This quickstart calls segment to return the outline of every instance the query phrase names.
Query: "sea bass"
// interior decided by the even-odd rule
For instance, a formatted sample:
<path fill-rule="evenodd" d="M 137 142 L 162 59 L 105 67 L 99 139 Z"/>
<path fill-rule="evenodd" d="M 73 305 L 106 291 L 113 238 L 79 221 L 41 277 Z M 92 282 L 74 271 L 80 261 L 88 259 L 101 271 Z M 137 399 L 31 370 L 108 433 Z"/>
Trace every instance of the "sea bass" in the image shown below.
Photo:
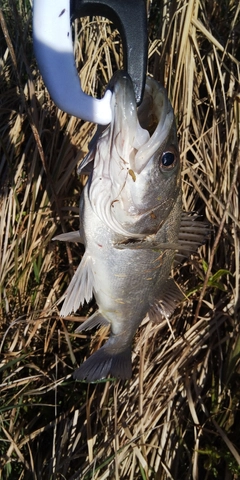
<path fill-rule="evenodd" d="M 74 373 L 74 378 L 91 382 L 104 378 L 109 374 L 122 379 L 129 379 L 132 373 L 131 358 L 131 347 L 133 338 L 138 327 L 147 314 L 151 320 L 160 322 L 162 317 L 170 317 L 183 295 L 173 280 L 169 276 L 172 264 L 177 250 L 179 255 L 195 251 L 204 238 L 206 225 L 200 222 L 193 222 L 193 218 L 182 212 L 180 159 L 174 114 L 165 89 L 157 82 L 151 78 L 147 77 L 144 99 L 141 106 L 137 108 L 131 80 L 127 73 L 121 71 L 115 74 L 109 86 L 112 91 L 111 107 L 112 111 L 112 123 L 94 139 L 89 153 L 81 165 L 81 170 L 89 168 L 91 172 L 80 200 L 80 231 L 61 235 L 54 238 L 67 241 L 81 241 L 85 247 L 85 252 L 81 262 L 66 292 L 65 300 L 60 315 L 65 316 L 77 310 L 81 304 L 90 300 L 94 294 L 99 309 L 78 328 L 76 332 L 102 325 L 109 325 L 111 331 L 109 339 L 101 348 L 90 356 Z"/>

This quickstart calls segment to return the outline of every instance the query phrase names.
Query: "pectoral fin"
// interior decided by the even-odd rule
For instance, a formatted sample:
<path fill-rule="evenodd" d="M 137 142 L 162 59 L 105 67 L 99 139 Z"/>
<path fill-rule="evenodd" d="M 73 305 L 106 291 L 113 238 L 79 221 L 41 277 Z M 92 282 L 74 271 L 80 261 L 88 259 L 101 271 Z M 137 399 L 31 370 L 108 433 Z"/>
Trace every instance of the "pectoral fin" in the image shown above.
<path fill-rule="evenodd" d="M 65 298 L 60 314 L 62 316 L 66 316 L 73 312 L 75 312 L 84 301 L 89 302 L 93 295 L 94 282 L 93 263 L 92 258 L 86 251 L 83 256 L 82 260 L 75 273 L 66 291 Z"/>
<path fill-rule="evenodd" d="M 179 288 L 176 284 L 173 279 L 168 279 L 163 288 L 158 298 L 151 304 L 151 308 L 149 312 L 149 317 L 152 322 L 159 323 L 163 319 L 167 317 L 168 319 L 172 315 L 177 305 L 184 297 L 183 293 L 181 292 Z"/>

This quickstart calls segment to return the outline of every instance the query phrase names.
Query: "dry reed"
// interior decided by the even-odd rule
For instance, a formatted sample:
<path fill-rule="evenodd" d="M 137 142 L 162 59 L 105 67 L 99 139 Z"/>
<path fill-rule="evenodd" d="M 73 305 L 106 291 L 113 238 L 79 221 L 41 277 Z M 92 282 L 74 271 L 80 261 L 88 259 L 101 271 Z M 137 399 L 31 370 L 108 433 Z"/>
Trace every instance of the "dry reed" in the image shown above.
<path fill-rule="evenodd" d="M 198 0 L 173 0 L 159 5 L 157 0 L 149 1 L 149 73 L 165 85 L 176 114 L 182 162 L 183 206 L 188 211 L 197 211 L 208 219 L 212 226 L 212 237 L 199 253 L 174 271 L 175 278 L 186 293 L 186 299 L 171 319 L 171 329 L 166 322 L 156 326 L 145 320 L 137 332 L 133 352 L 133 376 L 130 382 L 103 381 L 92 385 L 73 382 L 71 375 L 77 363 L 105 340 L 107 332 L 103 329 L 92 335 L 74 334 L 77 323 L 89 312 L 89 307 L 82 308 L 77 317 L 59 318 L 58 302 L 83 254 L 81 247 L 52 244 L 51 240 L 55 233 L 78 228 L 78 202 L 85 180 L 77 178 L 76 167 L 86 152 L 95 127 L 58 110 L 49 97 L 38 70 L 32 49 L 30 1 L 2 1 L 0 51 L 0 185 L 1 189 L 0 246 L 1 255 L 0 270 L 0 383 L 1 394 L 0 407 L 0 477 L 4 479 L 102 479 L 156 479 L 240 479 L 239 393 L 240 389 L 239 286 L 240 235 L 239 197 L 240 67 L 239 3 L 233 0 L 202 2 Z M 74 42 L 76 59 L 85 91 L 91 94 L 103 91 L 114 70 L 121 66 L 122 53 L 118 34 L 106 19 L 92 17 L 74 23 Z"/>

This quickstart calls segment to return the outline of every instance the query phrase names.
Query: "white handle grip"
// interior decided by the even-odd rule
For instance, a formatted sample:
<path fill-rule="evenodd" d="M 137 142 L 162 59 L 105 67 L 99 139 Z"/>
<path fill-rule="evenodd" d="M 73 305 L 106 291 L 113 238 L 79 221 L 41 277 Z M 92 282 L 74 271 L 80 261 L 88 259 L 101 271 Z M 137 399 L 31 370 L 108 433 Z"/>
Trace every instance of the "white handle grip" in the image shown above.
<path fill-rule="evenodd" d="M 70 0 L 34 0 L 33 7 L 33 33 L 34 47 L 37 60 L 42 76 L 52 98 L 58 107 L 70 114 L 88 121 L 104 125 L 108 124 L 112 119 L 110 104 L 112 94 L 108 89 L 101 100 L 96 99 L 84 93 L 81 88 L 80 79 L 78 75 L 75 63 L 72 40 L 70 17 Z"/>

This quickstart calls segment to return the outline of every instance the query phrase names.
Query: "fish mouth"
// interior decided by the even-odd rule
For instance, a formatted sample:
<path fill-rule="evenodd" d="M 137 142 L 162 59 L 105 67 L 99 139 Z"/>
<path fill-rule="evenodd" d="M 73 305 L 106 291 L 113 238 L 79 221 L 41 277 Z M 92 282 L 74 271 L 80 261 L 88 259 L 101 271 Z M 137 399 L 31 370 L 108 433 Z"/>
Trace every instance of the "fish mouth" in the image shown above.
<path fill-rule="evenodd" d="M 127 72 L 120 70 L 115 73 L 109 83 L 107 89 L 112 92 L 111 104 L 112 120 L 108 126 L 99 125 L 97 130 L 89 145 L 89 152 L 78 168 L 78 174 L 83 173 L 89 174 L 91 171 L 87 166 L 95 157 L 95 167 L 99 161 L 96 158 L 96 145 L 101 142 L 105 144 L 103 148 L 105 151 L 103 166 L 111 160 L 111 164 L 115 162 L 124 164 L 134 177 L 135 173 L 140 174 L 151 158 L 164 142 L 168 136 L 174 121 L 174 117 L 172 108 L 167 96 L 166 90 L 157 82 L 153 78 L 147 77 L 146 80 L 144 96 L 141 105 L 137 107 L 132 80 Z M 115 151 L 116 155 L 112 155 Z"/>
<path fill-rule="evenodd" d="M 173 111 L 164 88 L 151 78 L 147 77 L 143 101 L 138 108 L 136 104 L 134 89 L 131 79 L 127 72 L 123 71 L 117 71 L 113 76 L 108 86 L 112 93 L 111 107 L 112 111 L 112 121 L 110 125 L 110 134 L 111 140 L 115 145 L 120 158 L 130 165 L 128 166 L 133 172 L 140 173 L 146 165 L 152 156 L 164 142 L 171 130 L 174 119 Z"/>
<path fill-rule="evenodd" d="M 136 168 L 130 161 L 134 157 L 138 149 L 143 145 L 147 143 L 150 137 L 148 130 L 141 127 L 138 117 L 138 110 L 135 98 L 135 94 L 133 84 L 131 79 L 127 72 L 123 71 L 117 71 L 113 76 L 108 87 L 112 92 L 111 106 L 112 114 L 112 121 L 110 125 L 109 137 L 111 145 L 114 145 L 122 162 L 129 163 L 129 169 Z"/>

